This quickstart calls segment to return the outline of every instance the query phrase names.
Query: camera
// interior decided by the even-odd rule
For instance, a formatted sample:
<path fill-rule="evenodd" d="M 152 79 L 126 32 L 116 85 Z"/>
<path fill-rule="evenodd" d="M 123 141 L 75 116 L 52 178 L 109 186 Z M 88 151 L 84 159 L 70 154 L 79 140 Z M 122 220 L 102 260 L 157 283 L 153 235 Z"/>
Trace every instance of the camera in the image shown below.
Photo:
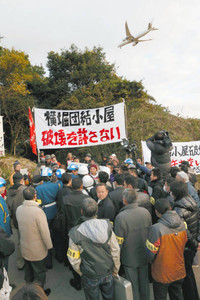
<path fill-rule="evenodd" d="M 134 151 L 138 150 L 137 149 L 137 146 L 135 142 L 134 142 L 131 144 L 130 145 L 128 139 L 123 138 L 121 143 L 122 147 L 126 152 L 128 154 L 133 153 L 134 155 Z"/>
<path fill-rule="evenodd" d="M 164 131 L 161 131 L 163 135 L 163 144 L 165 148 L 170 148 L 172 145 L 171 138 L 170 140 L 169 133 L 167 131 L 163 130 Z"/>

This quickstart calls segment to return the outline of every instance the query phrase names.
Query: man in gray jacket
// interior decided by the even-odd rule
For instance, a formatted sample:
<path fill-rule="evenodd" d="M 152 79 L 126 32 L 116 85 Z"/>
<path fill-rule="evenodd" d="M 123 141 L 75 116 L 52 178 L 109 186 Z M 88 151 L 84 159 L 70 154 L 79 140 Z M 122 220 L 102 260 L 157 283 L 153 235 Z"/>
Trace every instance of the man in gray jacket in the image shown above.
<path fill-rule="evenodd" d="M 67 254 L 71 264 L 74 269 L 81 277 L 86 299 L 95 300 L 99 299 L 99 292 L 100 290 L 104 299 L 109 300 L 113 300 L 113 276 L 117 275 L 120 265 L 120 250 L 115 236 L 112 230 L 111 224 L 109 220 L 101 219 L 97 219 L 98 204 L 94 200 L 90 198 L 83 199 L 83 205 L 82 212 L 83 216 L 78 225 L 72 228 L 69 233 L 69 248 Z"/>
<path fill-rule="evenodd" d="M 125 207 L 122 208 L 120 212 L 116 217 L 115 222 L 114 231 L 121 249 L 121 263 L 124 269 L 126 277 L 132 284 L 134 300 L 149 300 L 149 292 L 148 269 L 148 264 L 146 252 L 146 241 L 148 234 L 149 229 L 151 226 L 151 217 L 150 213 L 146 209 L 142 207 L 138 207 L 137 202 L 137 195 L 134 189 L 126 188 L 123 194 L 123 200 Z"/>
<path fill-rule="evenodd" d="M 22 255 L 25 261 L 25 281 L 29 283 L 35 281 L 39 283 L 43 288 L 45 281 L 46 276 L 45 257 L 47 256 L 48 250 L 52 248 L 52 243 L 49 229 L 46 216 L 42 209 L 39 207 L 39 203 L 36 202 L 37 197 L 36 190 L 32 187 L 27 187 L 23 192 L 25 200 L 22 205 L 17 208 L 16 214 L 20 236 L 20 242 Z M 47 295 L 51 292 L 48 288 L 45 292 Z"/>

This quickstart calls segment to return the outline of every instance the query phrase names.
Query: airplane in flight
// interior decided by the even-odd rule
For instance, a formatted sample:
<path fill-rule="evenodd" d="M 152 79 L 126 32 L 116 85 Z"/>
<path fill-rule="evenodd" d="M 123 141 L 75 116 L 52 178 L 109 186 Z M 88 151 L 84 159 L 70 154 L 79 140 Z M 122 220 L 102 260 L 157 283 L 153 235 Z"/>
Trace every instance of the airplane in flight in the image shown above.
<path fill-rule="evenodd" d="M 153 27 L 151 22 L 150 24 L 149 22 L 148 27 L 148 29 L 147 30 L 136 37 L 132 36 L 129 29 L 127 22 L 125 24 L 126 36 L 126 38 L 122 40 L 124 41 L 117 47 L 121 47 L 120 48 L 130 43 L 132 43 L 132 46 L 136 46 L 139 42 L 143 42 L 152 40 L 153 39 L 141 40 L 140 39 L 140 38 L 152 31 L 154 30 L 158 30 L 158 28 Z"/>

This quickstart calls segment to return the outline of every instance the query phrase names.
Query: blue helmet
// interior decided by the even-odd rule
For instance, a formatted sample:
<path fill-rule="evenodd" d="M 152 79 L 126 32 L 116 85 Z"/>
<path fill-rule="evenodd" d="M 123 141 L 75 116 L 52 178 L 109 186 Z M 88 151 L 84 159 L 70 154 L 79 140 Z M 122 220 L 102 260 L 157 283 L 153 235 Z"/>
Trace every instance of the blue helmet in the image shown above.
<path fill-rule="evenodd" d="M 4 178 L 0 177 L 0 187 L 2 187 L 6 185 L 6 182 Z"/>
<path fill-rule="evenodd" d="M 73 171 L 78 170 L 78 166 L 75 164 L 73 163 L 69 165 L 67 169 L 71 171 Z"/>
<path fill-rule="evenodd" d="M 61 179 L 62 178 L 62 174 L 66 173 L 65 172 L 65 170 L 63 169 L 57 169 L 55 173 L 55 174 L 57 177 L 57 178 Z"/>
<path fill-rule="evenodd" d="M 53 172 L 52 171 L 49 167 L 44 167 L 46 168 L 42 168 L 41 172 L 41 176 L 44 177 L 52 176 Z"/>
<path fill-rule="evenodd" d="M 124 163 L 130 165 L 128 164 L 133 164 L 133 160 L 130 158 L 129 158 L 125 160 Z"/>

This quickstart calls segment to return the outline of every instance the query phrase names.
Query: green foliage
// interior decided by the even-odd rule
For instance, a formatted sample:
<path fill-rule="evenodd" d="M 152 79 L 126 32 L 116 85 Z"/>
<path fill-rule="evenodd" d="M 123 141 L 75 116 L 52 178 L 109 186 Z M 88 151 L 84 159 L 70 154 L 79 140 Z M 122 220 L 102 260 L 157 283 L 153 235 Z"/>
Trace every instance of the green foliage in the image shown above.
<path fill-rule="evenodd" d="M 21 142 L 20 137 L 24 132 L 28 133 L 28 106 L 34 106 L 34 98 L 30 95 L 30 91 L 27 87 L 27 83 L 32 81 L 34 79 L 40 80 L 40 76 L 42 75 L 42 68 L 32 67 L 29 61 L 28 56 L 24 54 L 24 52 L 2 48 L 0 52 L 0 90 L 1 112 L 4 117 L 4 125 L 6 141 L 7 144 L 10 144 L 10 152 L 16 154 L 16 150 L 17 142 Z"/>
<path fill-rule="evenodd" d="M 62 109 L 67 110 L 95 108 L 113 104 L 125 101 L 126 105 L 128 137 L 131 143 L 134 139 L 138 146 L 138 155 L 141 155 L 141 140 L 145 140 L 155 132 L 164 129 L 169 131 L 173 141 L 191 141 L 200 139 L 200 132 L 199 130 L 200 120 L 194 119 L 185 119 L 171 115 L 168 108 L 157 105 L 155 99 L 147 93 L 143 85 L 142 81 L 130 81 L 122 77 L 117 76 L 115 66 L 106 61 L 106 56 L 101 47 L 94 47 L 92 50 L 86 49 L 82 51 L 73 45 L 67 50 L 65 49 L 58 53 L 50 51 L 47 58 L 48 76 L 44 77 L 44 71 L 42 67 L 32 66 L 29 61 L 28 56 L 19 51 L 0 48 L 0 98 L 4 117 L 6 136 L 6 140 L 11 142 L 11 152 L 15 152 L 17 140 L 20 150 L 27 147 L 28 125 L 28 106 L 35 106 L 51 109 Z M 101 153 L 105 153 L 110 154 L 114 152 L 122 159 L 126 156 L 119 143 L 101 146 L 80 148 L 73 151 L 78 155 L 84 156 L 84 153 L 89 152 L 101 161 Z"/>

